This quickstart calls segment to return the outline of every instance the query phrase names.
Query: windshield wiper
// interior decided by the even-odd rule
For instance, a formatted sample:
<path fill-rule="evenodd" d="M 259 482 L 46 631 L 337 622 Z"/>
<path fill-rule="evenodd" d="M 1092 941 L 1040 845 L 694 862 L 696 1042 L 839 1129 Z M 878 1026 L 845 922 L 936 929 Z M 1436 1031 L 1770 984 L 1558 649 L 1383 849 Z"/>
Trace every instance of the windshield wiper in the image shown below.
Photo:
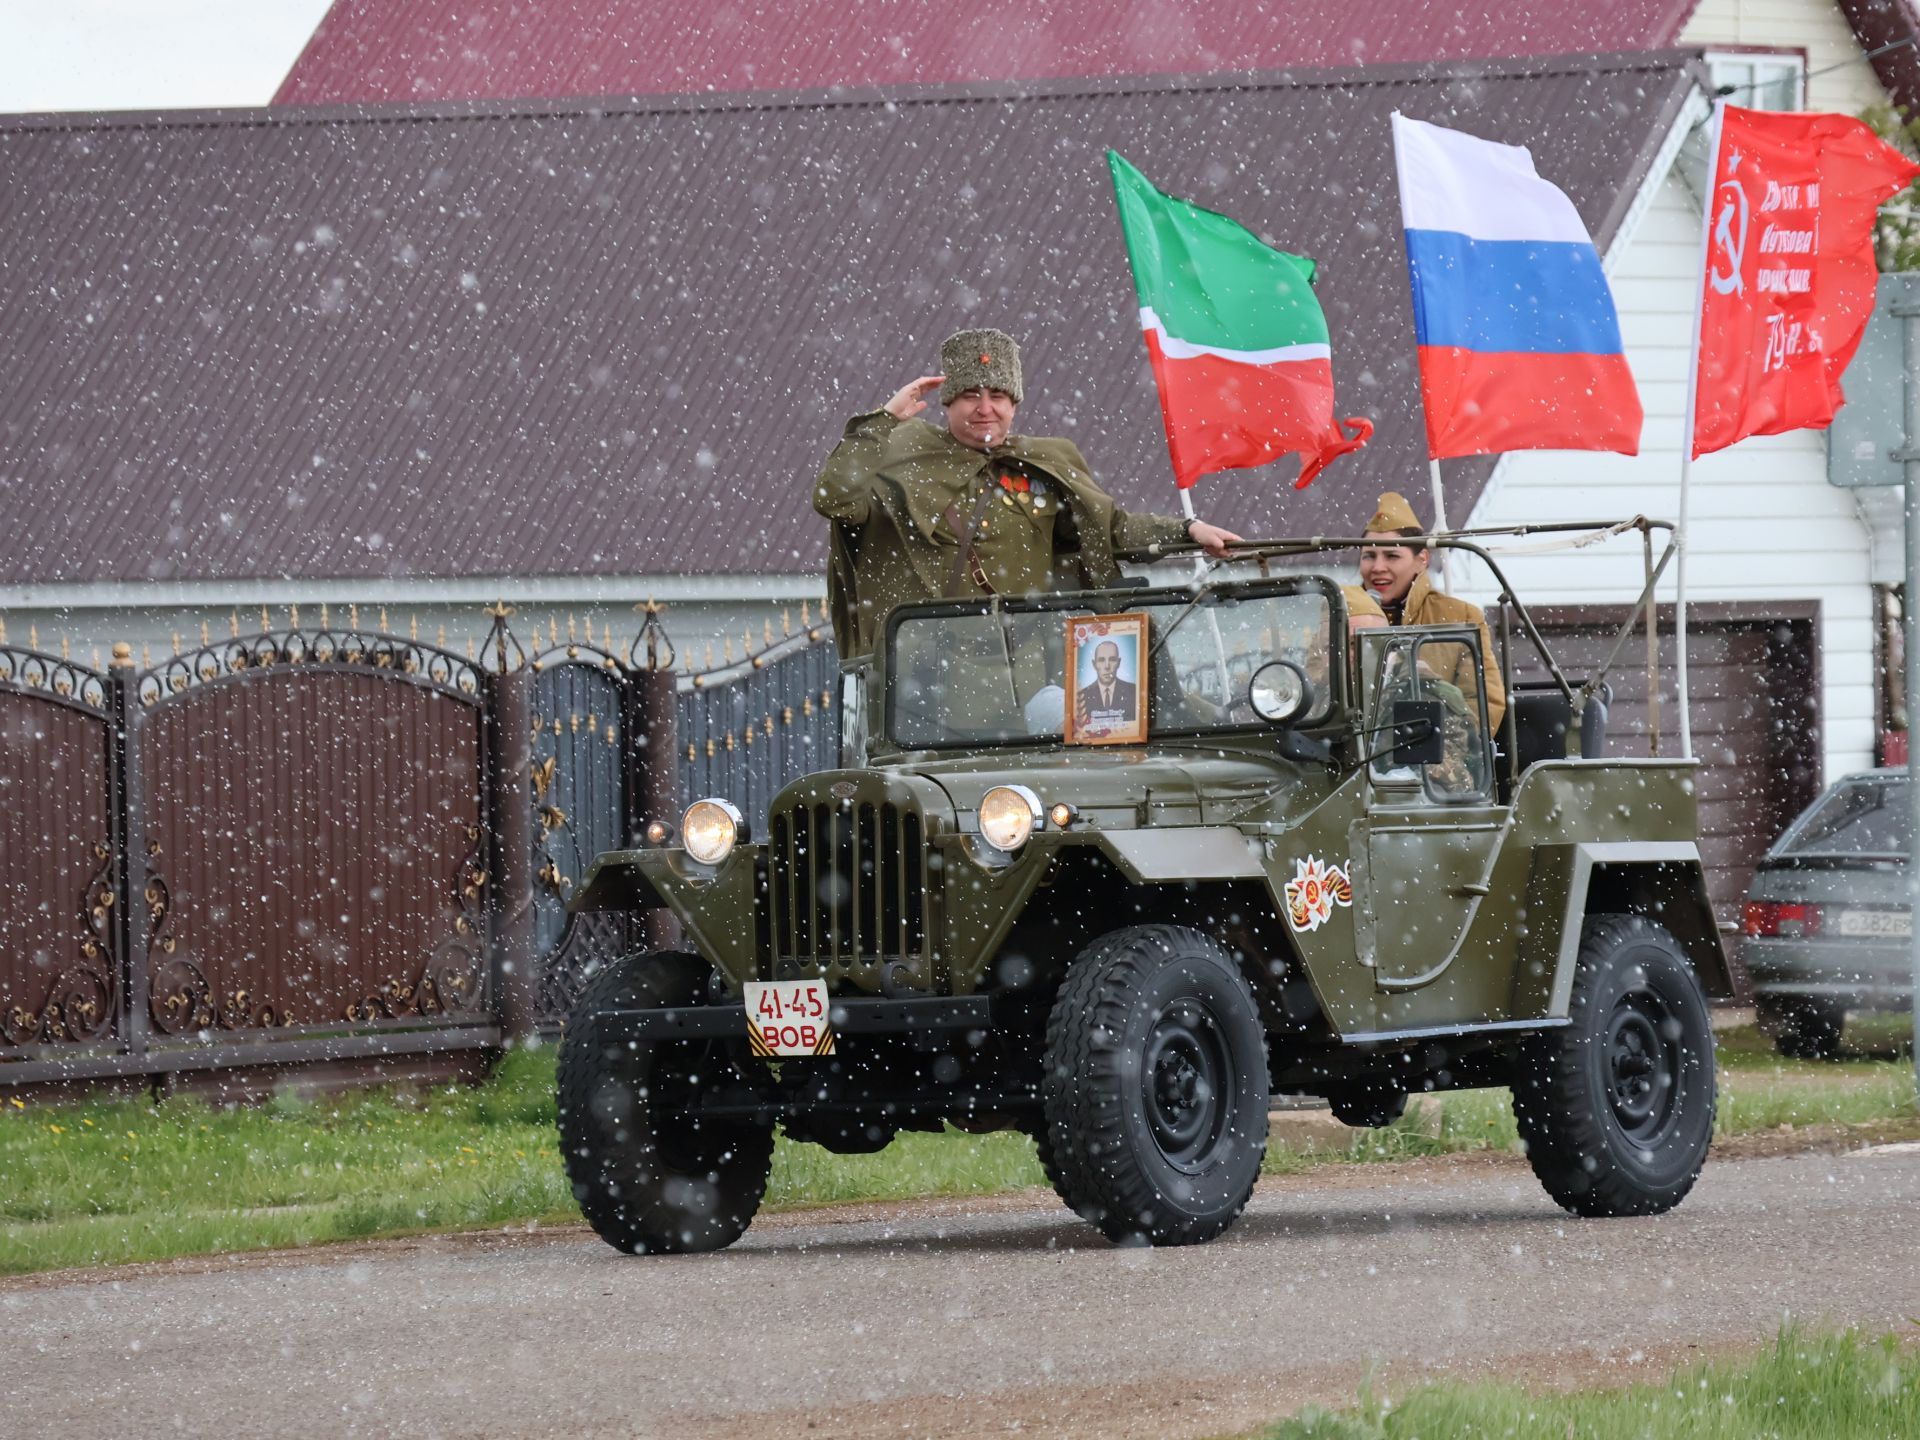
<path fill-rule="evenodd" d="M 1195 592 L 1193 597 L 1172 621 L 1162 629 L 1160 636 L 1149 651 L 1149 661 L 1157 658 L 1168 642 L 1172 635 L 1210 593 L 1210 578 L 1223 562 L 1209 562 L 1205 572 L 1194 579 Z"/>

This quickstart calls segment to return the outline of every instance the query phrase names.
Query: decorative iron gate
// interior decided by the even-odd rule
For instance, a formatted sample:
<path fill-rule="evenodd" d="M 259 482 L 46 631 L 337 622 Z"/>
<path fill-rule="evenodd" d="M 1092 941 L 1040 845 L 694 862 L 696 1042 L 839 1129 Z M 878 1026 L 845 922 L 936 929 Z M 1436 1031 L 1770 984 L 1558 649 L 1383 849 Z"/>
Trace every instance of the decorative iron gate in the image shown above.
<path fill-rule="evenodd" d="M 119 846 L 113 790 L 113 729 L 107 682 L 101 673 L 31 649 L 9 647 L 0 635 L 0 1059 L 58 1058 L 116 1044 L 123 1032 L 121 962 L 113 913 L 118 900 Z"/>
<path fill-rule="evenodd" d="M 593 968 L 636 947 L 634 918 L 625 914 L 568 915 L 565 901 L 596 855 L 627 844 L 630 679 L 621 661 L 603 649 L 573 643 L 535 656 L 532 662 L 531 786 L 534 809 L 534 942 L 538 973 L 535 1009 L 542 1029 L 557 1028 Z"/>
<path fill-rule="evenodd" d="M 128 725 L 130 997 L 136 1037 L 149 1028 L 153 1046 L 204 1045 L 229 1040 L 489 1024 L 486 726 L 482 673 L 476 663 L 415 641 L 326 627 L 311 636 L 296 631 L 206 646 L 136 675 Z"/>
<path fill-rule="evenodd" d="M 676 735 L 680 748 L 680 787 L 683 798 L 720 796 L 740 809 L 754 835 L 765 835 L 771 801 L 782 787 L 803 775 L 838 765 L 838 657 L 827 625 L 807 626 L 803 611 L 803 630 L 733 664 L 679 677 Z"/>
<path fill-rule="evenodd" d="M 824 626 L 810 625 L 739 660 L 679 675 L 655 606 L 624 661 L 607 645 L 557 644 L 528 661 L 498 604 L 483 661 L 351 624 L 289 629 L 233 638 L 152 663 L 118 644 L 106 673 L 0 640 L 0 1087 L 313 1063 L 375 1066 L 395 1056 L 480 1048 L 557 1025 L 594 965 L 641 946 L 673 943 L 669 916 L 568 916 L 564 901 L 596 854 L 626 845 L 645 818 L 675 819 L 690 794 L 725 795 L 764 833 L 769 801 L 786 782 L 837 761 L 837 662 Z"/>

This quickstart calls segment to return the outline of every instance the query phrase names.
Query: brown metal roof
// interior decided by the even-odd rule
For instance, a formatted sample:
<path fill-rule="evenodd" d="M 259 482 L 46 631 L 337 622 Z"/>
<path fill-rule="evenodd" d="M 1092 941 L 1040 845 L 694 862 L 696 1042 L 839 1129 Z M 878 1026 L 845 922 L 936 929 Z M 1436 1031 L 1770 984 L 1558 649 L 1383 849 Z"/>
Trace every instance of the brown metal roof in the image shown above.
<path fill-rule="evenodd" d="M 1840 9 L 1867 55 L 1877 76 L 1895 104 L 1911 111 L 1920 107 L 1920 46 L 1913 43 L 1920 30 L 1920 7 L 1911 0 L 1838 0 Z"/>
<path fill-rule="evenodd" d="M 1164 511 L 1176 505 L 1102 153 L 1111 144 L 1163 186 L 1235 215 L 1281 246 L 1319 258 L 1342 412 L 1374 417 L 1374 443 L 1298 493 L 1291 463 L 1202 481 L 1199 509 L 1245 533 L 1353 530 L 1383 486 L 1424 485 L 1424 454 L 1387 118 L 1393 108 L 1533 147 L 1541 171 L 1566 187 L 1604 247 L 1695 78 L 1686 54 L 1654 55 L 837 95 L 751 95 L 678 102 L 257 111 L 152 117 L 18 117 L 0 130 L 0 494 L 7 520 L 0 583 L 468 575 L 818 573 L 824 550 L 807 483 L 844 420 L 933 364 L 939 339 L 962 324 L 995 323 L 1023 336 L 1028 394 L 1019 429 L 1075 436 L 1123 504 Z M 1449 465 L 1453 513 L 1464 516 L 1490 466 Z"/>
<path fill-rule="evenodd" d="M 1134 74 L 1445 61 L 1657 48 L 1675 43 L 1697 0 L 1511 0 L 1475 5 L 1436 4 L 1431 0 L 1213 0 L 1142 4 L 1139 0 L 1023 0 L 1018 6 L 977 7 L 936 0 L 780 0 L 779 5 L 667 5 L 651 0 L 335 0 L 274 97 L 279 104 L 413 102 L 618 94 L 639 95 L 858 85 L 1004 82 Z M 1884 4 L 1889 0 L 1842 0 L 1842 6 Z"/>

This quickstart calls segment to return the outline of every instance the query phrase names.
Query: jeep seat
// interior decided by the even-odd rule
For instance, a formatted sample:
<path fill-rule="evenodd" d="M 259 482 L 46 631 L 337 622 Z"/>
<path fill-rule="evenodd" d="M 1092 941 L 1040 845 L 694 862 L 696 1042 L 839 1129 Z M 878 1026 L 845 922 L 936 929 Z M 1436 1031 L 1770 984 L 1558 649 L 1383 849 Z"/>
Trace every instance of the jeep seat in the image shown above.
<path fill-rule="evenodd" d="M 1509 701 L 1514 709 L 1519 767 L 1522 772 L 1541 760 L 1566 758 L 1565 736 L 1571 723 L 1572 704 L 1552 682 L 1523 682 L 1516 685 Z M 1612 697 L 1611 687 L 1603 681 L 1584 711 L 1578 752 L 1582 758 L 1599 758 L 1604 754 L 1609 710 Z"/>

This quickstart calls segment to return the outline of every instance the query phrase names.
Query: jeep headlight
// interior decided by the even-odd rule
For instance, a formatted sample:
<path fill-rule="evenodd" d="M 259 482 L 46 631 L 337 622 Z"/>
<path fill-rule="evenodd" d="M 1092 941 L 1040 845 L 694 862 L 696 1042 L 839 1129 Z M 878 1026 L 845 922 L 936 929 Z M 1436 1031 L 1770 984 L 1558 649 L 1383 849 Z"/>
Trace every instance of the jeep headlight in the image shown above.
<path fill-rule="evenodd" d="M 710 798 L 694 802 L 684 813 L 681 828 L 682 843 L 689 856 L 702 864 L 717 865 L 724 861 L 744 835 L 744 823 L 740 811 L 724 799 Z"/>
<path fill-rule="evenodd" d="M 1036 794 L 1025 786 L 995 786 L 981 799 L 978 814 L 980 835 L 994 849 L 1008 853 L 1016 851 L 1026 843 L 1041 821 L 1042 807 Z"/>

